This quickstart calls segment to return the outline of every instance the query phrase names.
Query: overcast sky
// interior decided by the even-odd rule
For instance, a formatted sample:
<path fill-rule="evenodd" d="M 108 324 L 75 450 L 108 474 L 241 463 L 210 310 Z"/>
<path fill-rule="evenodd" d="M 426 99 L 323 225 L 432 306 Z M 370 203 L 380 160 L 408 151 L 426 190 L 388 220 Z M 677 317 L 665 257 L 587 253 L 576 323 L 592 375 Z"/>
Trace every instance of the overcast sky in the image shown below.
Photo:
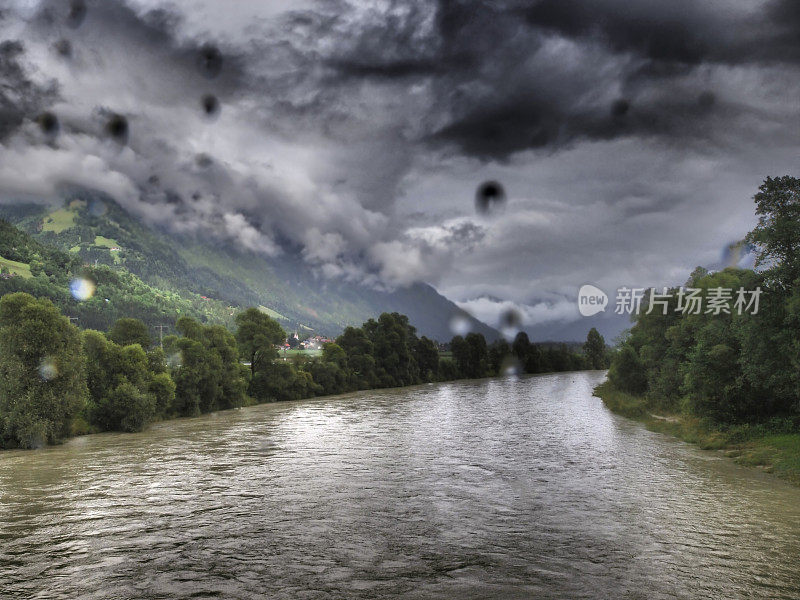
<path fill-rule="evenodd" d="M 6 199 L 57 197 L 64 184 L 82 184 L 108 192 L 130 211 L 164 228 L 216 236 L 268 256 L 297 251 L 324 277 L 344 277 L 386 287 L 424 280 L 492 325 L 503 308 L 519 306 L 528 325 L 579 318 L 574 300 L 580 284 L 593 282 L 611 294 L 617 287 L 680 284 L 695 265 L 721 266 L 725 248 L 754 226 L 752 194 L 767 175 L 796 174 L 800 131 L 800 4 L 797 0 L 565 0 L 421 1 L 141 0 L 90 2 L 0 1 L 0 194 Z M 503 209 L 480 215 L 475 208 L 475 189 L 486 180 L 500 181 L 508 197 Z M 128 119 L 127 140 L 110 140 L 105 127 L 113 113 Z M 59 120 L 58 135 L 43 133 L 34 118 L 43 111 L 51 111 Z M 220 101 L 220 113 L 206 116 L 200 100 L 209 93 Z"/>

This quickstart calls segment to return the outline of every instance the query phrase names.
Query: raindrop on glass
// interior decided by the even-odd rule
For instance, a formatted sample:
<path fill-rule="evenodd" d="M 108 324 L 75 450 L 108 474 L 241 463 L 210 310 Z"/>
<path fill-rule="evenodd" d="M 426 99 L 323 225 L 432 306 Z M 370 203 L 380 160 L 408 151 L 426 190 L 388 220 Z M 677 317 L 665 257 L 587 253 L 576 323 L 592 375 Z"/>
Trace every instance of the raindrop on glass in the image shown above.
<path fill-rule="evenodd" d="M 114 113 L 115 114 L 110 115 L 105 126 L 105 130 L 108 136 L 119 144 L 123 144 L 127 143 L 129 132 L 129 127 L 127 119 L 122 115 Z"/>
<path fill-rule="evenodd" d="M 61 39 L 54 43 L 53 47 L 57 54 L 65 58 L 71 58 L 73 53 L 72 46 L 71 42 L 66 39 Z"/>
<path fill-rule="evenodd" d="M 463 336 L 471 331 L 471 324 L 469 320 L 466 316 L 462 315 L 456 315 L 451 318 L 449 325 L 451 331 L 454 335 L 458 335 Z"/>
<path fill-rule="evenodd" d="M 215 46 L 211 44 L 205 44 L 200 48 L 197 59 L 198 67 L 203 75 L 209 78 L 214 78 L 218 76 L 222 69 L 223 58 L 219 49 Z"/>
<path fill-rule="evenodd" d="M 55 137 L 60 132 L 60 126 L 58 118 L 51 112 L 43 112 L 37 117 L 36 121 L 44 134 L 49 137 Z"/>
<path fill-rule="evenodd" d="M 85 0 L 71 0 L 67 17 L 67 25 L 73 28 L 78 28 L 83 22 L 86 16 L 87 8 Z"/>
<path fill-rule="evenodd" d="M 203 153 L 198 153 L 195 158 L 195 161 L 198 167 L 202 169 L 206 169 L 210 167 L 213 163 L 213 159 L 207 154 Z"/>
<path fill-rule="evenodd" d="M 613 102 L 611 109 L 611 116 L 618 118 L 623 117 L 627 115 L 629 111 L 631 106 L 629 101 L 625 99 L 618 99 Z"/>
<path fill-rule="evenodd" d="M 485 214 L 493 210 L 502 206 L 506 200 L 506 195 L 503 187 L 498 181 L 486 181 L 478 187 L 475 198 L 476 208 L 479 213 Z"/>
<path fill-rule="evenodd" d="M 709 91 L 705 91 L 698 96 L 698 105 L 703 109 L 709 109 L 715 105 L 716 101 L 716 97 L 714 93 Z"/>
<path fill-rule="evenodd" d="M 213 94 L 206 94 L 201 99 L 201 105 L 203 114 L 207 119 L 212 120 L 219 116 L 221 109 L 220 101 Z"/>

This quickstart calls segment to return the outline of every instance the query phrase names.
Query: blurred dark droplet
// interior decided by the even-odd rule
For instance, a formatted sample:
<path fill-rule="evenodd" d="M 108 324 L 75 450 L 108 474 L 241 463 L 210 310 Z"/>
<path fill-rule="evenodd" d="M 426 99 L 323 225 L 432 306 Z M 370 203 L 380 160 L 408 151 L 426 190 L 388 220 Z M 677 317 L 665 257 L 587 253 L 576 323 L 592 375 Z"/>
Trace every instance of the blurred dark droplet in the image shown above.
<path fill-rule="evenodd" d="M 60 132 L 60 124 L 56 115 L 50 112 L 43 112 L 35 119 L 44 134 L 50 137 L 55 137 Z"/>
<path fill-rule="evenodd" d="M 522 314 L 517 310 L 512 308 L 506 311 L 501 315 L 500 322 L 500 326 L 504 329 L 519 329 L 522 325 Z"/>
<path fill-rule="evenodd" d="M 96 217 L 100 217 L 104 216 L 108 212 L 108 208 L 105 203 L 101 200 L 97 199 L 91 199 L 89 203 L 88 210 L 89 214 Z"/>
<path fill-rule="evenodd" d="M 550 137 L 548 131 L 543 128 L 538 128 L 533 134 L 530 140 L 531 147 L 537 148 L 541 148 L 547 145 L 550 141 Z"/>
<path fill-rule="evenodd" d="M 202 97 L 201 104 L 204 116 L 209 119 L 214 119 L 220 114 L 221 106 L 217 98 L 212 94 L 207 94 Z"/>
<path fill-rule="evenodd" d="M 201 153 L 196 155 L 195 159 L 197 166 L 203 169 L 209 168 L 213 163 L 213 159 L 209 155 L 204 153 Z"/>
<path fill-rule="evenodd" d="M 129 127 L 127 119 L 122 115 L 114 113 L 109 118 L 106 124 L 105 129 L 108 136 L 118 143 L 123 144 L 127 143 L 129 132 Z"/>
<path fill-rule="evenodd" d="M 712 107 L 716 102 L 716 97 L 714 93 L 709 91 L 705 91 L 699 95 L 698 100 L 698 105 L 703 109 L 708 109 Z"/>
<path fill-rule="evenodd" d="M 83 22 L 86 16 L 87 8 L 85 0 L 71 0 L 69 11 L 67 17 L 67 25 L 73 28 L 78 28 Z"/>
<path fill-rule="evenodd" d="M 504 203 L 506 199 L 505 191 L 502 185 L 496 181 L 486 181 L 479 186 L 475 197 L 476 209 L 481 213 L 487 213 L 496 207 L 498 207 Z"/>
<path fill-rule="evenodd" d="M 70 41 L 66 39 L 59 39 L 53 46 L 57 54 L 65 58 L 71 58 L 73 53 L 72 49 L 72 45 Z"/>
<path fill-rule="evenodd" d="M 218 76 L 222 69 L 223 58 L 221 53 L 216 46 L 210 44 L 206 44 L 201 47 L 198 56 L 198 66 L 201 72 L 208 78 L 214 78 Z"/>
<path fill-rule="evenodd" d="M 619 99 L 614 101 L 611 108 L 611 113 L 613 117 L 622 117 L 626 116 L 630 109 L 630 102 L 625 99 Z"/>
<path fill-rule="evenodd" d="M 149 185 L 156 186 L 160 185 L 160 178 L 156 175 L 154 174 L 149 177 L 147 181 Z"/>

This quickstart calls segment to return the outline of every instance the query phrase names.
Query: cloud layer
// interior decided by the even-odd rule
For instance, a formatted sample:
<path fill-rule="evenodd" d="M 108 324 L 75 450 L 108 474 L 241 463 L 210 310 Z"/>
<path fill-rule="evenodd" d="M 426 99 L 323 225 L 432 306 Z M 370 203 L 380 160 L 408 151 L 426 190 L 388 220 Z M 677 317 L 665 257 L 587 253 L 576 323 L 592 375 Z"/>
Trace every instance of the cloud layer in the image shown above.
<path fill-rule="evenodd" d="M 193 0 L 177 5 L 156 0 L 86 2 L 86 14 L 77 19 L 66 2 L 15 0 L 0 18 L 0 192 L 5 199 L 55 197 L 64 184 L 87 185 L 108 192 L 129 210 L 165 229 L 214 235 L 266 256 L 297 252 L 323 277 L 340 277 L 386 287 L 427 280 L 490 322 L 513 302 L 531 325 L 571 317 L 565 306 L 583 282 L 609 287 L 680 283 L 694 264 L 715 264 L 729 244 L 741 238 L 753 224 L 751 196 L 764 176 L 792 172 L 800 133 L 800 12 L 795 1 L 678 0 L 674 2 L 602 0 L 443 0 L 427 3 L 398 0 L 314 2 L 236 2 L 223 10 L 212 0 Z M 509 196 L 505 209 L 488 215 L 475 213 L 474 189 L 487 179 L 500 180 Z M 114 113 L 124 116 L 129 126 L 124 144 L 109 135 L 108 124 Z M 57 117 L 58 132 L 44 131 L 37 118 L 46 110 Z M 209 95 L 219 102 L 219 111 L 203 108 Z"/>

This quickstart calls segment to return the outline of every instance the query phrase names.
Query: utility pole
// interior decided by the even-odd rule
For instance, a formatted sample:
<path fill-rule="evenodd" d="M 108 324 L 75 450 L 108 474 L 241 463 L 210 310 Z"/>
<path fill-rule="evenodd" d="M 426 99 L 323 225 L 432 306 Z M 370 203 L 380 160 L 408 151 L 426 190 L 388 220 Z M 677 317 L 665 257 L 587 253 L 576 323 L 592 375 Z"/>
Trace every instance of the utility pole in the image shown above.
<path fill-rule="evenodd" d="M 163 351 L 163 331 L 165 327 L 170 327 L 167 325 L 156 325 L 155 328 L 159 329 L 160 333 L 159 337 L 160 341 L 160 347 Z"/>

